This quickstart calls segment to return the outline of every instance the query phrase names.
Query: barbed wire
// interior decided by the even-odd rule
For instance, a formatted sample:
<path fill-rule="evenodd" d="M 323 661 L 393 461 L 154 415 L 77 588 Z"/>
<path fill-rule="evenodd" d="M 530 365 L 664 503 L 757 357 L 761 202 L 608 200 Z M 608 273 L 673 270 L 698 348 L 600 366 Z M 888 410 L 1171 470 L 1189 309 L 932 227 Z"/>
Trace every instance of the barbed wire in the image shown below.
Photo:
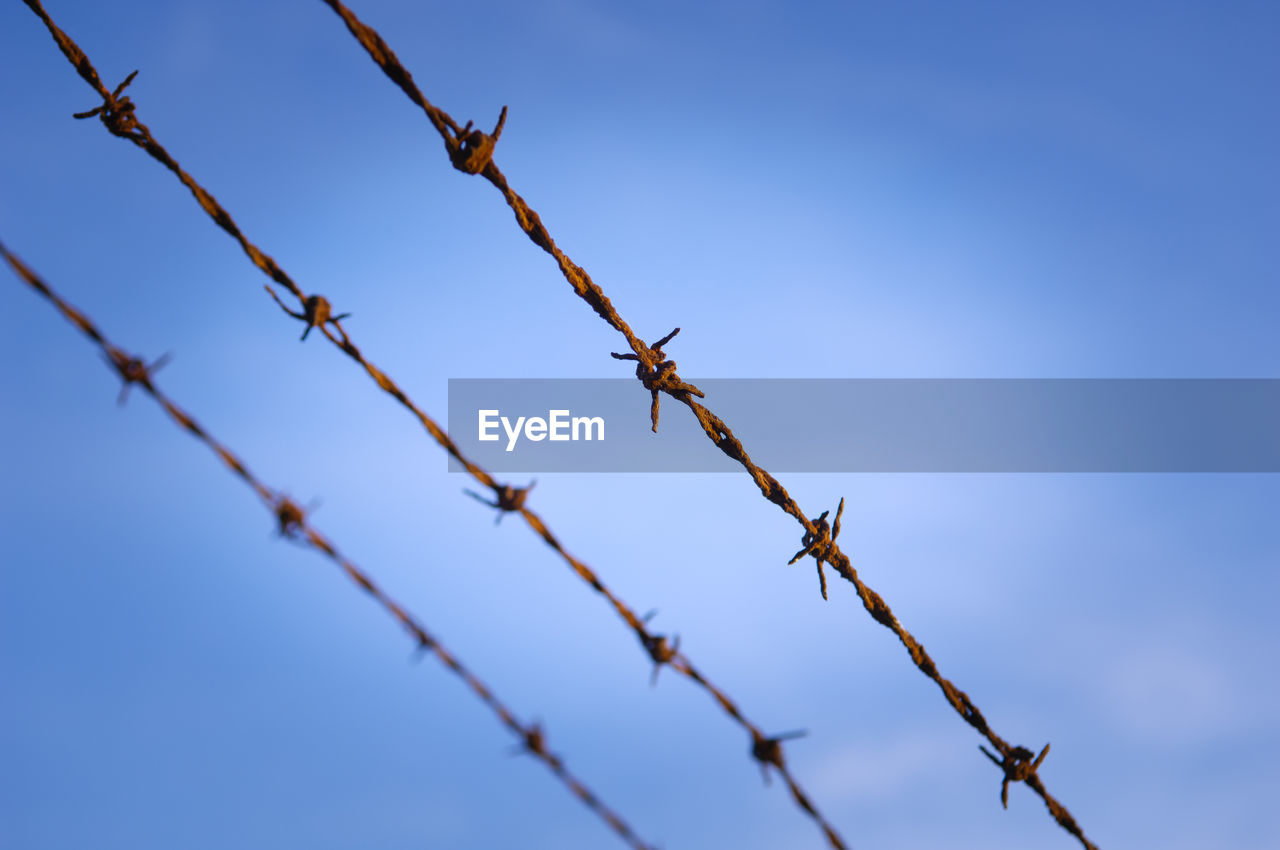
<path fill-rule="evenodd" d="M 770 736 L 746 717 L 729 695 L 712 681 L 667 636 L 650 631 L 646 621 L 612 591 L 588 565 L 567 550 L 539 515 L 524 505 L 529 489 L 499 483 L 490 473 L 466 457 L 444 428 L 418 407 L 390 377 L 366 358 L 339 322 L 350 314 L 333 315 L 330 303 L 321 295 L 307 295 L 271 257 L 247 239 L 229 214 L 153 137 L 148 127 L 137 120 L 135 104 L 120 92 L 137 76 L 135 70 L 113 92 L 107 89 L 84 51 L 53 22 L 38 0 L 23 0 L 43 22 L 66 57 L 104 101 L 95 109 L 75 114 L 76 119 L 98 116 L 112 134 L 135 143 L 177 176 L 216 224 L 233 237 L 256 266 L 299 300 L 300 311 L 289 308 L 269 286 L 263 288 L 286 314 L 305 323 L 304 341 L 313 327 L 364 369 L 377 385 L 415 416 L 430 436 L 476 480 L 493 491 L 494 501 L 485 503 L 503 512 L 519 512 L 527 525 L 551 547 L 580 579 L 601 595 L 634 633 L 654 664 L 653 680 L 664 663 L 705 690 L 722 710 L 748 733 L 750 744 L 748 752 L 766 772 L 770 767 L 781 776 L 797 806 L 813 820 L 833 849 L 846 850 L 847 846 L 832 824 L 823 816 L 785 762 L 780 743 L 788 736 Z M 441 124 L 465 139 L 472 130 L 460 128 L 445 115 Z M 470 153 L 457 154 L 465 161 Z M 501 118 L 494 138 L 503 126 Z"/>
<path fill-rule="evenodd" d="M 96 343 L 122 380 L 126 389 L 137 384 L 160 405 L 176 423 L 210 448 L 230 470 L 252 488 L 273 515 L 280 535 L 303 543 L 325 555 L 396 620 L 415 641 L 420 651 L 432 654 L 455 675 L 520 739 L 522 749 L 542 761 L 573 795 L 608 824 L 621 839 L 637 850 L 648 850 L 652 846 L 644 843 L 624 820 L 566 768 L 563 759 L 546 748 L 546 735 L 540 723 L 522 724 L 512 711 L 410 612 L 388 594 L 309 523 L 302 508 L 281 491 L 273 490 L 258 479 L 243 461 L 154 385 L 152 378 L 157 364 L 147 366 L 141 358 L 131 356 L 108 340 L 98 327 L 82 312 L 60 297 L 32 270 L 0 243 L 0 253 L 21 280 L 53 303 L 62 315 Z"/>
<path fill-rule="evenodd" d="M 470 121 L 461 129 L 448 113 L 431 103 L 414 84 L 412 76 L 377 32 L 365 24 L 339 0 L 321 0 L 337 14 L 379 67 L 426 115 L 441 136 L 453 167 L 466 173 L 480 175 L 500 191 L 529 240 L 552 256 L 568 283 L 599 317 L 624 336 L 632 353 L 611 355 L 617 359 L 637 360 L 636 375 L 652 396 L 651 417 L 654 432 L 658 428 L 660 392 L 689 407 L 714 445 L 745 468 L 765 498 L 796 519 L 803 529 L 802 553 L 815 555 L 823 598 L 827 598 L 823 562 L 828 563 L 843 578 L 853 584 L 867 612 L 901 640 L 916 666 L 940 687 L 949 704 L 999 752 L 1003 771 L 1002 796 L 1006 800 L 1009 781 L 1023 781 L 1041 797 L 1057 823 L 1090 850 L 1097 850 L 1067 809 L 1046 790 L 1036 771 L 1040 763 L 1025 747 L 1011 745 L 994 731 L 969 696 L 941 674 L 922 644 L 900 624 L 883 598 L 863 582 L 825 524 L 826 511 L 817 519 L 810 519 L 775 477 L 754 462 L 727 424 L 696 399 L 704 397 L 702 391 L 678 378 L 675 361 L 667 359 L 661 348 L 679 332 L 678 328 L 651 346 L 644 343 L 614 307 L 600 286 L 559 248 L 534 209 L 512 187 L 493 160 L 493 151 L 508 113 L 505 105 L 493 135 L 474 130 Z"/>

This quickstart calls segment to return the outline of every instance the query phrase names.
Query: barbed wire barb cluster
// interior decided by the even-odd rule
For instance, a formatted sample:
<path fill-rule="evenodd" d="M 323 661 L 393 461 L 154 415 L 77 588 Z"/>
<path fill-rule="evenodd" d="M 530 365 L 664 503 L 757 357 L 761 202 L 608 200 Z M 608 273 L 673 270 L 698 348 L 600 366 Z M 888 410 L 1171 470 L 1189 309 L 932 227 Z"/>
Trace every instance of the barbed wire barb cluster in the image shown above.
<path fill-rule="evenodd" d="M 680 380 L 676 374 L 677 365 L 675 361 L 666 359 L 663 347 L 679 334 L 680 328 L 676 327 L 673 331 L 646 348 L 650 354 L 648 362 L 636 353 L 621 354 L 611 351 L 611 357 L 620 360 L 637 361 L 636 374 L 641 383 L 651 394 L 651 420 L 653 433 L 657 433 L 660 397 L 661 392 L 686 392 L 700 398 L 705 397 L 704 393 L 696 387 Z"/>
<path fill-rule="evenodd" d="M 128 379 L 154 398 L 176 423 L 204 443 L 259 496 L 275 518 L 280 536 L 304 543 L 332 560 L 351 580 L 368 594 L 406 630 L 421 650 L 432 654 L 494 712 L 502 724 L 520 739 L 524 750 L 544 763 L 575 797 L 606 822 L 619 837 L 636 850 L 648 850 L 651 846 L 642 841 L 624 820 L 566 768 L 562 758 L 547 749 L 541 723 L 523 724 L 483 681 L 464 665 L 401 604 L 391 597 L 308 522 L 305 513 L 291 498 L 263 484 L 233 452 L 214 438 L 195 419 L 155 386 L 149 375 L 144 373 Z M 59 296 L 32 270 L 0 243 L 0 253 L 20 279 L 46 298 L 67 318 L 95 342 L 113 363 L 124 357 L 129 363 L 141 363 L 112 344 L 86 315 Z"/>
<path fill-rule="evenodd" d="M 830 511 L 825 511 L 813 521 L 814 531 L 805 531 L 802 537 L 802 549 L 791 558 L 787 565 L 791 565 L 807 555 L 813 555 L 816 562 L 821 594 L 824 600 L 828 600 L 826 577 L 823 568 L 824 561 L 830 557 L 831 547 L 841 531 L 841 521 L 845 500 L 841 498 L 833 525 L 828 525 L 826 518 Z"/>
<path fill-rule="evenodd" d="M 730 697 L 701 672 L 684 653 L 663 645 L 663 636 L 649 633 L 645 621 L 611 591 L 589 566 L 566 550 L 541 517 L 523 504 L 530 488 L 517 488 L 498 482 L 490 473 L 466 457 L 445 430 L 413 402 L 387 374 L 371 363 L 351 340 L 338 321 L 350 314 L 332 316 L 330 304 L 323 296 L 306 295 L 276 261 L 247 239 L 228 212 L 155 140 L 148 127 L 137 120 L 132 101 L 126 107 L 131 120 L 126 130 L 116 121 L 103 121 L 109 131 L 138 145 L 177 176 L 216 224 L 235 239 L 243 251 L 259 269 L 298 299 L 301 313 L 288 307 L 269 286 L 266 291 L 286 314 L 307 323 L 302 339 L 314 328 L 363 368 L 379 387 L 415 416 L 430 436 L 475 479 L 494 493 L 494 503 L 470 493 L 480 501 L 498 509 L 498 516 L 519 511 L 529 527 L 565 562 L 578 577 L 602 596 L 637 636 L 643 649 L 655 663 L 667 665 L 706 691 L 716 704 L 755 741 L 764 735 L 744 714 Z M 102 114 L 123 108 L 113 92 L 107 90 L 83 50 L 53 22 L 38 0 L 23 0 L 42 21 L 67 59 L 104 100 Z M 789 769 L 778 763 L 777 768 L 799 808 L 812 819 L 835 850 L 848 847 L 835 829 L 822 815 Z M 452 119 L 440 112 L 438 129 L 447 136 L 446 147 L 453 161 L 455 152 L 478 144 L 469 124 L 461 128 Z M 661 372 L 661 347 L 679 332 L 678 328 L 652 348 L 644 345 L 637 372 L 646 367 L 652 373 Z M 376 34 L 367 29 L 363 31 L 375 48 L 395 57 Z M 672 362 L 666 378 L 660 380 L 666 389 L 679 385 Z M 493 136 L 495 140 L 505 120 L 505 109 Z M 702 394 L 696 387 L 673 391 Z M 479 173 L 487 173 L 493 165 L 487 160 Z M 412 86 L 408 72 L 401 70 Z M 656 428 L 656 393 L 654 422 Z"/>
<path fill-rule="evenodd" d="M 651 418 L 656 432 L 658 413 L 658 393 L 664 393 L 688 406 L 713 444 L 744 467 L 767 500 L 779 506 L 802 525 L 806 540 L 821 540 L 819 524 L 809 518 L 776 478 L 755 463 L 726 423 L 696 400 L 704 395 L 677 377 L 674 362 L 664 363 L 660 348 L 675 332 L 653 347 L 645 345 L 614 307 L 602 288 L 558 247 L 533 207 L 512 189 L 490 154 L 482 170 L 475 171 L 501 192 L 528 238 L 553 257 L 567 282 L 600 318 L 624 336 L 633 353 L 629 355 L 612 354 L 613 358 L 638 360 L 637 377 L 653 395 Z M 939 673 L 935 663 L 917 639 L 898 622 L 885 600 L 860 579 L 851 561 L 831 539 L 818 563 L 822 591 L 826 591 L 822 563 L 827 562 L 843 578 L 853 584 L 868 614 L 898 637 L 918 668 L 939 686 L 950 705 L 1007 760 L 1026 748 L 1015 747 L 994 732 L 967 695 Z M 321 0 L 334 10 L 384 73 L 422 110 L 443 138 L 447 149 L 452 152 L 457 144 L 456 122 L 443 110 L 431 104 L 413 82 L 412 76 L 377 32 L 359 20 L 340 0 Z M 1041 797 L 1057 823 L 1090 850 L 1096 848 L 1064 806 L 1050 795 L 1033 772 L 1023 781 Z"/>

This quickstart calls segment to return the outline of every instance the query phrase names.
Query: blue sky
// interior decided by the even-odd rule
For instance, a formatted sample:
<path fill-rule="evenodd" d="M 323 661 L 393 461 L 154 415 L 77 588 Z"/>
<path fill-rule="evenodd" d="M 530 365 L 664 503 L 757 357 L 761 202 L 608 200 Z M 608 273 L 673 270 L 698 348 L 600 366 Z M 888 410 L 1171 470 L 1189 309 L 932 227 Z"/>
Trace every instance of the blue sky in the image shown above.
<path fill-rule="evenodd" d="M 690 381 L 702 377 L 1278 377 L 1280 133 L 1274 106 L 1280 14 L 1266 3 L 950 4 L 430 4 L 369 1 L 352 8 L 383 33 L 434 103 L 483 127 L 511 107 L 496 159 L 556 237 L 646 340 L 684 328 L 667 350 Z M 0 289 L 3 564 L 0 568 L 0 847 L 609 847 L 615 839 L 533 761 L 510 757 L 508 735 L 436 664 L 413 665 L 405 637 L 324 560 L 279 539 L 252 494 L 139 393 L 118 409 L 114 379 L 86 340 L 16 280 Z M 822 847 L 818 832 L 749 761 L 746 736 L 685 680 L 664 674 L 655 689 L 635 637 L 519 522 L 492 523 L 420 428 L 333 348 L 279 316 L 260 275 L 163 168 L 95 123 L 70 120 L 96 102 L 29 10 L 12 2 L 0 9 L 4 133 L 0 133 L 0 238 L 129 351 L 174 354 L 160 384 L 273 485 L 321 503 L 315 524 L 421 617 L 518 712 L 545 721 L 551 746 L 646 838 L 668 847 Z M 1053 749 L 1040 774 L 1101 846 L 1264 848 L 1280 843 L 1269 809 L 1280 749 L 1275 620 L 1278 480 L 1266 475 L 797 475 L 782 481 L 813 516 L 847 499 L 841 543 L 863 575 L 1007 739 Z M 607 357 L 621 344 L 520 232 L 494 189 L 449 167 L 436 133 L 319 2 L 47 3 L 112 85 L 140 68 L 130 92 L 155 136 L 307 290 L 327 295 L 364 351 L 442 421 L 449 377 L 624 377 L 631 368 Z M 977 750 L 978 739 L 841 582 L 822 603 L 811 566 L 787 567 L 799 530 L 741 475 L 542 475 L 532 502 L 570 549 L 665 631 L 766 730 L 809 729 L 787 758 L 819 806 L 855 847 L 1076 847 L 1024 787 L 1000 810 L 998 774 Z"/>

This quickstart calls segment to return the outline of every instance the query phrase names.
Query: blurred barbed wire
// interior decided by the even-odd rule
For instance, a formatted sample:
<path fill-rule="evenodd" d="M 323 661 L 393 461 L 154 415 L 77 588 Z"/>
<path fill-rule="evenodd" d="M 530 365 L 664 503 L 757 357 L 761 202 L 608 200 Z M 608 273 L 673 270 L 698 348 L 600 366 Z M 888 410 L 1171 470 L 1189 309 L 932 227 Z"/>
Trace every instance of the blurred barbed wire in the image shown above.
<path fill-rule="evenodd" d="M 310 523 L 303 509 L 287 495 L 264 484 L 235 453 L 211 436 L 194 418 L 154 385 L 153 376 L 157 364 L 150 365 L 111 343 L 96 325 L 82 312 L 58 295 L 31 269 L 0 242 L 0 253 L 20 279 L 55 305 L 59 312 L 100 347 L 106 359 L 124 383 L 124 389 L 138 385 L 163 408 L 173 421 L 209 447 L 232 472 L 245 482 L 273 514 L 280 535 L 307 545 L 325 555 L 399 623 L 424 653 L 432 654 L 494 712 L 501 724 L 519 738 L 522 749 L 542 761 L 577 799 L 604 820 L 619 837 L 636 850 L 650 850 L 625 821 L 583 782 L 568 771 L 562 758 L 547 748 L 545 733 L 540 723 L 524 723 L 466 666 L 405 607 L 389 595 Z"/>

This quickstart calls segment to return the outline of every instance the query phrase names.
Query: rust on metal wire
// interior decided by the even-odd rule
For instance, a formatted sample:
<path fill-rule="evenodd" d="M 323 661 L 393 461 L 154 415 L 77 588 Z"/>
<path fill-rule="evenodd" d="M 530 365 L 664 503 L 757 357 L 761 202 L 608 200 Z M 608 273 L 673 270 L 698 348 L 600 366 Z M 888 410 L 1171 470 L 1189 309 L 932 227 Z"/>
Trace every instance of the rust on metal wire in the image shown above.
<path fill-rule="evenodd" d="M 97 116 L 113 135 L 125 137 L 138 133 L 138 138 L 143 138 L 147 132 L 145 126 L 140 127 L 134 113 L 134 105 L 128 96 L 121 96 L 124 89 L 128 87 L 139 72 L 135 70 L 112 91 L 104 93 L 104 103 L 88 111 L 72 114 L 75 119 L 84 119 Z"/>
<path fill-rule="evenodd" d="M 795 554 L 787 564 L 793 564 L 807 555 L 813 555 L 816 561 L 821 593 L 824 600 L 828 599 L 826 578 L 822 563 L 829 558 L 834 540 L 840 533 L 844 499 L 841 497 L 833 527 L 828 524 L 826 518 L 830 511 L 824 511 L 813 523 L 815 531 L 806 530 L 802 537 L 802 549 Z"/>
<path fill-rule="evenodd" d="M 322 328 L 331 323 L 336 327 L 345 340 L 346 335 L 339 323 L 342 319 L 350 317 L 351 313 L 344 313 L 337 315 L 332 315 L 332 309 L 330 303 L 325 297 L 315 294 L 303 298 L 303 308 L 301 312 L 296 312 L 288 307 L 269 286 L 264 286 L 265 290 L 287 315 L 303 321 L 306 326 L 299 340 L 305 341 L 310 332 L 314 328 Z"/>
<path fill-rule="evenodd" d="M 535 479 L 527 487 L 519 488 L 509 485 L 493 485 L 494 500 L 490 501 L 474 491 L 464 488 L 464 492 L 483 504 L 497 509 L 495 524 L 499 524 L 505 513 L 519 512 L 523 507 L 529 493 L 537 483 Z"/>
<path fill-rule="evenodd" d="M 1008 789 L 1011 782 L 1026 781 L 1033 776 L 1048 753 L 1051 746 L 1047 743 L 1040 753 L 1034 756 L 1030 750 L 1020 746 L 1015 747 L 1002 758 L 998 758 L 980 745 L 979 748 L 989 759 L 1003 770 L 1004 774 L 1001 787 L 1001 805 L 1007 810 L 1008 802 Z"/>
<path fill-rule="evenodd" d="M 654 664 L 650 682 L 651 687 L 655 686 L 661 667 L 665 664 L 669 664 L 679 656 L 680 635 L 674 635 L 674 640 L 669 642 L 666 635 L 660 634 L 640 633 L 640 641 L 652 659 Z M 646 625 L 656 615 L 657 611 L 651 611 L 641 619 Z"/>
<path fill-rule="evenodd" d="M 455 144 L 450 148 L 450 158 L 455 168 L 469 174 L 481 173 L 490 163 L 494 149 L 504 127 L 508 110 L 504 104 L 493 133 L 486 134 L 477 129 L 473 129 L 470 121 L 462 128 L 456 131 L 454 139 Z"/>
<path fill-rule="evenodd" d="M 474 479 L 495 492 L 496 504 L 477 496 L 479 500 L 499 509 L 498 517 L 517 510 L 536 534 L 561 557 L 576 575 L 604 597 L 622 620 L 634 631 L 652 660 L 669 655 L 663 662 L 707 692 L 716 704 L 754 740 L 763 734 L 748 720 L 728 694 L 698 670 L 687 656 L 673 647 L 662 648 L 662 636 L 651 634 L 642 620 L 582 561 L 568 552 L 539 515 L 523 505 L 528 492 L 497 483 L 491 474 L 465 456 L 443 428 L 417 406 L 387 374 L 371 363 L 349 337 L 332 316 L 326 322 L 314 307 L 308 319 L 307 296 L 276 262 L 246 238 L 229 214 L 212 195 L 192 178 L 136 119 L 130 133 L 121 136 L 135 143 L 177 176 L 219 227 L 232 236 L 257 267 L 300 300 L 302 315 L 288 308 L 268 286 L 266 291 L 289 316 L 309 322 L 303 338 L 313 326 L 363 368 L 379 387 L 414 415 L 431 437 L 464 467 Z M 412 78 L 377 34 L 357 21 L 348 10 L 337 4 L 349 27 L 375 58 L 385 58 L 384 70 L 394 81 L 407 83 L 411 98 L 425 109 L 431 121 L 443 135 L 452 161 L 461 143 L 458 138 L 475 133 L 456 124 L 451 117 L 430 105 L 412 83 Z M 104 98 L 104 106 L 120 105 L 102 85 L 97 72 L 79 46 L 54 23 L 37 0 L 24 0 L 49 30 L 61 50 L 81 75 Z M 817 824 L 830 845 L 837 850 L 847 847 L 832 825 L 822 816 L 787 769 L 779 768 L 798 806 Z M 636 339 L 639 375 L 642 366 L 651 372 L 662 363 L 661 346 L 675 335 L 674 331 L 652 349 Z M 664 390 L 677 395 L 702 392 L 677 380 L 672 363 L 670 373 L 662 379 Z M 505 109 L 492 137 L 495 142 L 505 120 Z M 481 173 L 488 175 L 495 168 L 488 160 Z M 281 524 L 280 533 L 288 535 L 292 523 Z M 423 640 L 420 648 L 432 650 L 431 642 Z M 330 324 L 338 330 L 337 337 L 329 329 Z M 133 103 L 127 109 L 133 115 Z"/>
<path fill-rule="evenodd" d="M 552 255 L 567 282 L 600 318 L 624 336 L 633 354 L 613 357 L 638 360 L 637 376 L 654 395 L 651 417 L 656 431 L 658 392 L 663 392 L 690 408 L 713 444 L 745 468 L 764 497 L 795 518 L 809 539 L 819 539 L 819 528 L 772 475 L 756 464 L 725 422 L 697 400 L 689 386 L 676 377 L 673 363 L 668 375 L 661 371 L 662 359 L 634 333 L 599 286 L 558 247 L 538 215 L 512 187 L 491 157 L 480 174 L 501 192 L 514 213 L 519 226 L 533 243 Z M 868 614 L 896 635 L 919 670 L 936 683 L 953 709 L 991 743 L 1004 759 L 1016 749 L 994 732 L 968 696 L 938 672 L 936 664 L 917 639 L 899 623 L 884 599 L 861 580 L 848 557 L 832 539 L 822 559 L 854 587 Z M 381 37 L 338 0 L 323 0 L 342 20 L 383 71 L 416 104 L 422 108 L 452 154 L 456 144 L 458 126 L 446 112 L 430 103 Z M 1054 819 L 1086 848 L 1095 847 L 1063 805 L 1050 795 L 1035 775 L 1024 783 L 1041 796 Z"/>
<path fill-rule="evenodd" d="M 306 520 L 304 510 L 287 496 L 281 494 L 276 497 L 271 507 L 277 521 L 277 534 L 282 537 L 297 538 L 304 529 Z"/>
<path fill-rule="evenodd" d="M 117 349 L 110 348 L 103 357 L 111 367 L 116 370 L 123 383 L 116 403 L 123 405 L 126 400 L 130 387 L 135 384 L 149 387 L 152 376 L 169 361 L 170 355 L 166 353 L 148 365 L 140 358 L 132 357 Z"/>
<path fill-rule="evenodd" d="M 651 415 L 652 431 L 656 434 L 659 418 L 659 405 L 660 393 L 687 393 L 701 398 L 705 397 L 704 393 L 695 386 L 681 380 L 676 373 L 677 363 L 673 360 L 666 359 L 663 347 L 681 331 L 678 327 L 652 345 L 647 347 L 650 357 L 646 360 L 635 353 L 622 354 L 611 351 L 611 358 L 622 360 L 637 361 L 636 374 L 644 387 L 651 392 Z"/>
<path fill-rule="evenodd" d="M 543 761 L 574 795 L 607 823 L 623 841 L 637 850 L 648 850 L 651 846 L 642 841 L 625 822 L 580 780 L 567 771 L 561 758 L 548 751 L 540 724 L 522 724 L 510 709 L 494 695 L 491 689 L 434 637 L 416 617 L 390 596 L 311 525 L 295 502 L 261 482 L 236 455 L 215 439 L 187 413 L 144 376 L 136 382 L 162 406 L 174 421 L 206 444 L 228 467 L 251 487 L 275 517 L 280 534 L 305 543 L 328 557 L 357 585 L 366 592 L 406 630 L 420 648 L 431 653 L 497 715 L 499 721 L 522 741 L 527 752 Z M 122 351 L 110 344 L 94 323 L 59 296 L 27 266 L 0 242 L 0 253 L 20 279 L 51 301 L 60 312 L 102 348 L 109 357 L 116 357 Z"/>
<path fill-rule="evenodd" d="M 768 783 L 769 779 L 768 767 L 772 767 L 776 770 L 781 771 L 785 770 L 785 762 L 781 743 L 785 740 L 806 736 L 807 732 L 803 730 L 798 730 L 769 737 L 758 735 L 753 736 L 751 751 L 752 756 L 759 762 L 764 780 Z"/>

